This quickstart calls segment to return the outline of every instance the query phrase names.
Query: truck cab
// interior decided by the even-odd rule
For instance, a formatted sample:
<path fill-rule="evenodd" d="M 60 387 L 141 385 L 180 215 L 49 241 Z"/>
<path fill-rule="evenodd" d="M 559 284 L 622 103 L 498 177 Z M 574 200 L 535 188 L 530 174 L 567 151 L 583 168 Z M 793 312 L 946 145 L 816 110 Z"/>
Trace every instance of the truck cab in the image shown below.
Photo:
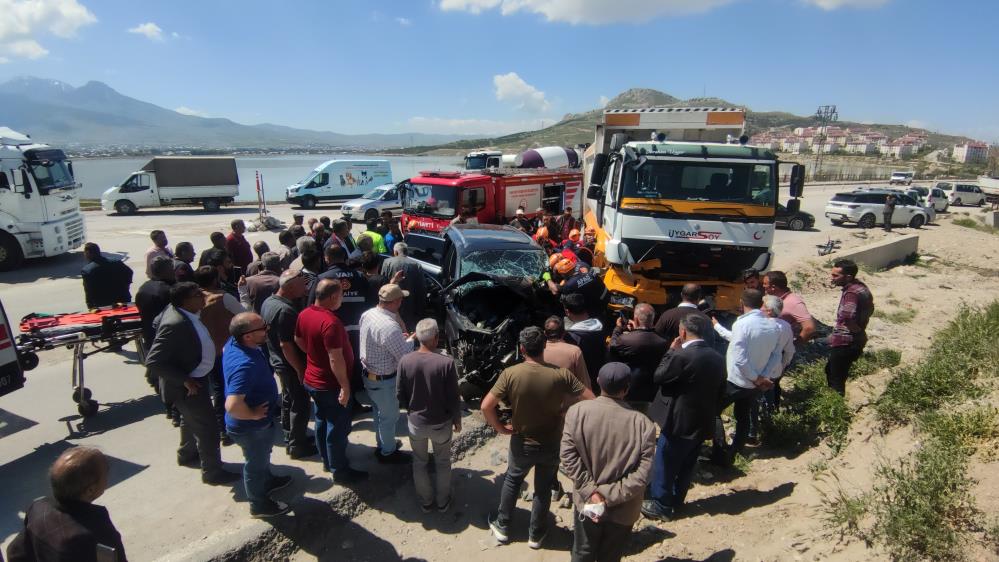
<path fill-rule="evenodd" d="M 0 126 L 0 271 L 17 268 L 26 258 L 46 257 L 61 254 L 82 246 L 85 241 L 85 226 L 79 211 L 79 194 L 81 186 L 75 180 L 72 163 L 62 150 L 34 142 L 29 137 Z"/>
<path fill-rule="evenodd" d="M 589 187 L 587 191 L 586 225 L 596 228 L 597 240 L 594 265 L 606 268 L 604 282 L 609 291 L 611 307 L 631 307 L 642 301 L 662 308 L 677 302 L 680 289 L 687 283 L 699 283 L 707 294 L 713 294 L 719 310 L 738 310 L 742 271 L 749 268 L 765 271 L 771 263 L 781 163 L 771 150 L 746 145 L 743 137 L 737 144 L 729 141 L 742 133 L 744 114 L 741 110 L 710 108 L 653 108 L 641 110 L 609 110 L 588 153 Z M 799 210 L 804 168 L 794 164 L 789 209 Z"/>
<path fill-rule="evenodd" d="M 503 162 L 503 155 L 501 151 L 492 151 L 487 150 L 483 151 L 474 151 L 467 154 L 464 159 L 464 170 L 481 170 L 491 168 L 499 168 Z"/>
<path fill-rule="evenodd" d="M 431 233 L 441 233 L 465 206 L 471 209 L 477 222 L 484 224 L 497 222 L 496 214 L 494 186 L 490 176 L 475 173 L 447 172 L 423 172 L 410 180 L 409 185 L 402 190 L 403 226 L 409 231 L 419 231 Z"/>

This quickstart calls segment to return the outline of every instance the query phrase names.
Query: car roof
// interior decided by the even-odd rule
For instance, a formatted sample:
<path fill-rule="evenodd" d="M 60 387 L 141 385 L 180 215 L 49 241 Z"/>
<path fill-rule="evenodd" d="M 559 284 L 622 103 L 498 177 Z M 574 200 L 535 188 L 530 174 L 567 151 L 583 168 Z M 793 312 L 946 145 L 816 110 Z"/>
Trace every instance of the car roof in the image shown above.
<path fill-rule="evenodd" d="M 448 228 L 446 233 L 460 253 L 491 249 L 542 249 L 529 235 L 517 229 L 507 225 L 473 224 L 456 224 Z"/>

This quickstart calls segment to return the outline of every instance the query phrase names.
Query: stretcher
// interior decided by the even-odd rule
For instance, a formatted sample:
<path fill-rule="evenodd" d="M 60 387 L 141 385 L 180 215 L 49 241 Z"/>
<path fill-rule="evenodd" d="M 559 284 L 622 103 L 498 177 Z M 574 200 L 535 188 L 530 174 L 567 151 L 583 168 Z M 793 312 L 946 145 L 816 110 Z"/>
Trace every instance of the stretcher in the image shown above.
<path fill-rule="evenodd" d="M 84 361 L 89 356 L 106 351 L 117 351 L 130 341 L 135 341 L 140 362 L 144 362 L 144 348 L 141 336 L 141 319 L 137 306 L 130 304 L 95 309 L 88 312 L 48 315 L 30 314 L 21 320 L 20 331 L 17 341 L 17 354 L 22 367 L 28 372 L 39 365 L 38 351 L 48 350 L 63 346 L 73 350 L 73 363 L 71 379 L 73 401 L 77 403 L 79 413 L 86 418 L 97 414 L 99 403 L 93 399 L 92 392 L 85 384 Z M 85 349 L 88 343 L 93 347 L 89 350 Z"/>

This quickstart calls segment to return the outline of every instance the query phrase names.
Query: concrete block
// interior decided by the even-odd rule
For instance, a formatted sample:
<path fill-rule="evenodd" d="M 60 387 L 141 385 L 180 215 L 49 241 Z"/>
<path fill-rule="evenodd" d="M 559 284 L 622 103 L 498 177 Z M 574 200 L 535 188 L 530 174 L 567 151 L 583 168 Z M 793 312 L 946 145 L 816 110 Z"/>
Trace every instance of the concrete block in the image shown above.
<path fill-rule="evenodd" d="M 919 235 L 905 235 L 900 237 L 845 251 L 834 255 L 834 259 L 850 259 L 861 265 L 874 269 L 885 269 L 903 263 L 906 257 L 918 251 Z"/>
<path fill-rule="evenodd" d="M 999 211 L 991 211 L 988 216 L 986 220 L 986 224 L 990 224 L 994 228 L 999 228 Z"/>

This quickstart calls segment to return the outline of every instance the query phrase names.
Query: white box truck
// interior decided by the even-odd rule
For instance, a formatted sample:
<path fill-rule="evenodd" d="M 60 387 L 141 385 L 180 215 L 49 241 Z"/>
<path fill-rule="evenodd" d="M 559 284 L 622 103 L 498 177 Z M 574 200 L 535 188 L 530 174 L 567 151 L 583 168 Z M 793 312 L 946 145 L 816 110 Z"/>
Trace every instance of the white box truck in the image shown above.
<path fill-rule="evenodd" d="M 45 257 L 58 255 L 82 246 L 85 241 L 85 225 L 79 209 L 80 184 L 75 181 L 72 164 L 62 150 L 36 143 L 27 136 L 0 126 L 0 271 L 13 270 L 20 266 L 25 258 Z"/>
<path fill-rule="evenodd" d="M 110 188 L 103 193 L 101 203 L 104 211 L 125 215 L 134 213 L 137 209 L 176 205 L 202 205 L 207 212 L 215 212 L 224 204 L 232 202 L 238 194 L 239 182 L 235 159 L 231 157 L 155 157 L 138 171 L 132 173 L 122 184 Z"/>
<path fill-rule="evenodd" d="M 363 160 L 335 159 L 325 162 L 314 169 L 301 181 L 286 188 L 286 201 L 311 210 L 321 201 L 344 201 L 357 198 L 369 192 L 372 188 L 393 182 L 390 163 L 386 160 Z"/>

